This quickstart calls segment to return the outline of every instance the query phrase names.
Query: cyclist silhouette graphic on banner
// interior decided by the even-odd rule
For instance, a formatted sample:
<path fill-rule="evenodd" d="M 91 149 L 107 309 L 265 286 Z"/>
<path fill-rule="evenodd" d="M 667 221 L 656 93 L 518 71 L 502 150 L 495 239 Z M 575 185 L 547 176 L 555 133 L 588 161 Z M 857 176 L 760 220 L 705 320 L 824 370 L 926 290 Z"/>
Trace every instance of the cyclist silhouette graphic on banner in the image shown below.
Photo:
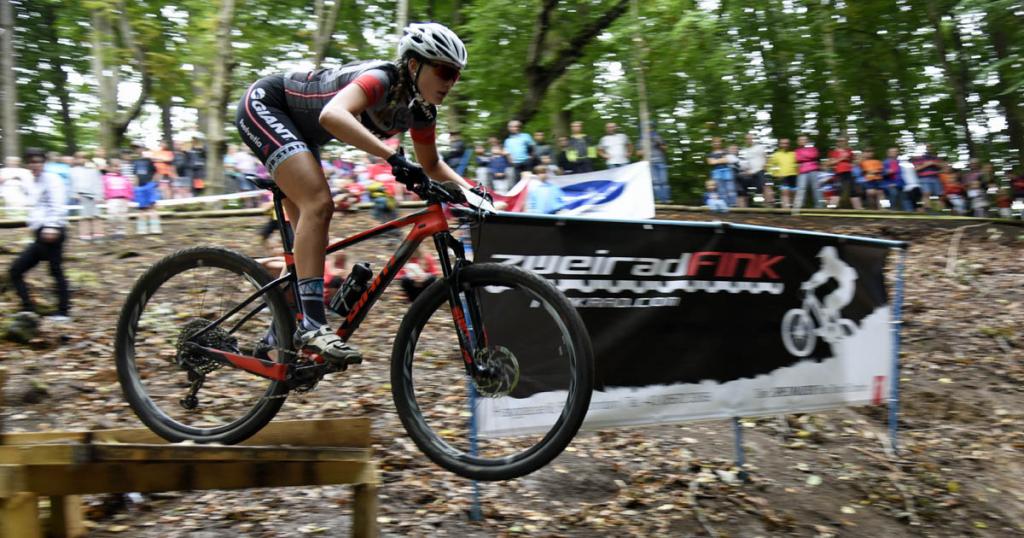
<path fill-rule="evenodd" d="M 837 249 L 833 246 L 825 246 L 816 255 L 821 261 L 821 268 L 800 286 L 805 294 L 802 308 L 791 309 L 784 315 L 782 323 L 782 338 L 787 351 L 796 356 L 801 357 L 810 355 L 816 345 L 818 336 L 833 346 L 841 340 L 852 335 L 857 329 L 857 325 L 853 320 L 841 318 L 841 310 L 852 302 L 858 277 L 857 271 L 840 258 Z M 814 291 L 830 281 L 835 281 L 837 287 L 820 301 Z"/>

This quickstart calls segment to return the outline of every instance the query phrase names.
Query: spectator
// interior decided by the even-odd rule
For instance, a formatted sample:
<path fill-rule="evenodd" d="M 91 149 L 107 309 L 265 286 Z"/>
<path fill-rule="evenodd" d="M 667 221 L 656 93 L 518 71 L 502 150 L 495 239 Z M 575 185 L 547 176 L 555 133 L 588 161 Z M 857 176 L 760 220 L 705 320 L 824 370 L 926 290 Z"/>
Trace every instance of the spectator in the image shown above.
<path fill-rule="evenodd" d="M 98 171 L 102 174 L 106 173 L 108 168 L 108 164 L 106 152 L 105 148 L 99 146 L 94 152 L 92 159 L 93 163 L 95 164 Z"/>
<path fill-rule="evenodd" d="M 108 217 L 114 229 L 112 236 L 115 240 L 125 237 L 128 206 L 128 202 L 132 200 L 133 194 L 133 189 L 130 179 L 121 174 L 121 161 L 117 159 L 110 159 L 108 172 L 103 176 L 104 184 L 104 197 L 106 201 Z"/>
<path fill-rule="evenodd" d="M 462 140 L 461 131 L 455 130 L 450 132 L 449 150 L 444 153 L 442 157 L 446 164 L 455 171 L 459 175 L 465 175 L 466 168 L 468 163 L 466 143 Z"/>
<path fill-rule="evenodd" d="M 543 155 L 540 159 L 538 166 L 545 168 L 549 176 L 554 176 L 561 175 L 562 171 L 556 164 L 552 162 L 550 155 Z"/>
<path fill-rule="evenodd" d="M 400 282 L 403 291 L 410 302 L 414 301 L 426 288 L 440 277 L 441 273 L 439 265 L 432 255 L 427 253 L 420 245 L 413 255 L 406 263 L 396 276 Z"/>
<path fill-rule="evenodd" d="M 1024 200 L 1024 166 L 1020 167 L 1017 172 L 1017 173 L 1013 175 L 1008 174 L 1010 177 L 1010 190 L 1013 200 Z"/>
<path fill-rule="evenodd" d="M 781 200 L 782 208 L 787 209 L 791 206 L 793 194 L 796 188 L 797 176 L 797 164 L 795 154 L 790 148 L 790 140 L 782 137 L 779 141 L 779 147 L 770 157 L 768 163 L 768 173 L 774 178 L 774 182 L 779 188 L 781 192 Z"/>
<path fill-rule="evenodd" d="M 593 160 L 597 155 L 597 149 L 590 144 L 589 139 L 583 131 L 583 122 L 574 120 L 571 124 L 571 134 L 566 152 L 566 158 L 572 165 L 571 167 L 572 173 L 587 173 L 593 171 Z"/>
<path fill-rule="evenodd" d="M 157 234 L 162 234 L 160 218 L 156 208 L 156 203 L 160 198 L 160 193 L 157 182 L 152 181 L 156 174 L 156 167 L 152 160 L 140 145 L 133 145 L 134 152 L 131 163 L 132 172 L 136 179 L 136 185 L 133 192 L 134 198 L 138 205 L 139 212 L 136 218 L 136 234 L 143 235 L 148 233 Z"/>
<path fill-rule="evenodd" d="M 389 192 L 384 183 L 374 180 L 369 184 L 367 188 L 372 206 L 372 215 L 380 222 L 386 222 L 398 217 L 396 209 L 397 205 L 396 200 L 392 192 Z"/>
<path fill-rule="evenodd" d="M 728 205 L 723 197 L 719 194 L 718 189 L 719 182 L 713 179 L 711 179 L 706 181 L 705 185 L 704 204 L 713 212 L 717 212 L 724 213 L 728 212 Z"/>
<path fill-rule="evenodd" d="M 535 179 L 529 186 L 527 197 L 526 212 L 530 213 L 549 214 L 553 214 L 559 211 L 564 205 L 563 199 L 565 194 L 560 187 L 549 181 L 548 169 L 543 166 L 537 166 L 534 170 Z"/>
<path fill-rule="evenodd" d="M 946 163 L 940 159 L 934 154 L 934 150 L 932 144 L 926 145 L 925 153 L 911 160 L 913 164 L 921 187 L 923 200 L 925 207 L 934 209 L 944 190 L 941 182 L 940 175 Z"/>
<path fill-rule="evenodd" d="M 751 205 L 749 198 L 751 192 L 763 195 L 765 206 L 774 207 L 774 195 L 771 185 L 765 184 L 766 148 L 755 141 L 753 134 L 748 133 L 745 138 L 746 145 L 740 152 L 740 169 L 738 177 L 738 191 L 739 196 L 738 203 L 739 207 L 747 207 Z"/>
<path fill-rule="evenodd" d="M 541 164 L 541 160 L 546 154 L 553 162 L 554 158 L 552 146 L 545 141 L 545 133 L 542 131 L 536 131 L 533 136 L 535 144 L 534 149 L 534 164 L 536 165 Z"/>
<path fill-rule="evenodd" d="M 828 163 L 829 167 L 835 175 L 835 182 L 838 189 L 840 198 L 847 197 L 855 210 L 863 207 L 860 187 L 853 176 L 853 167 L 854 157 L 853 152 L 849 147 L 846 136 L 839 136 L 836 141 L 836 147 L 828 153 Z"/>
<path fill-rule="evenodd" d="M 569 160 L 568 154 L 570 146 L 569 137 L 564 135 L 558 137 L 558 149 L 555 162 L 564 174 L 572 174 L 574 163 Z"/>
<path fill-rule="evenodd" d="M 712 167 L 710 178 L 715 181 L 717 186 L 716 191 L 717 196 L 724 200 L 728 207 L 734 207 L 736 203 L 736 190 L 734 180 L 733 169 L 730 165 L 730 159 L 728 153 L 721 148 L 722 143 L 721 138 L 716 136 L 712 138 L 711 144 L 712 150 L 707 157 L 707 163 Z"/>
<path fill-rule="evenodd" d="M 156 180 L 161 193 L 161 199 L 169 199 L 173 198 L 173 186 L 176 176 L 173 164 L 174 162 L 174 153 L 166 142 L 160 143 L 160 148 L 150 153 L 156 170 L 155 182 Z"/>
<path fill-rule="evenodd" d="M 976 175 L 967 181 L 967 196 L 972 214 L 976 217 L 982 218 L 986 216 L 988 202 L 985 189 L 982 188 L 982 182 L 979 176 Z"/>
<path fill-rule="evenodd" d="M 902 169 L 899 157 L 899 148 L 893 147 L 888 149 L 887 153 L 887 157 L 882 164 L 882 180 L 881 187 L 884 191 L 890 202 L 890 209 L 895 210 L 905 210 L 905 205 L 903 191 L 904 184 L 902 174 Z"/>
<path fill-rule="evenodd" d="M 60 178 L 64 185 L 65 189 L 64 191 L 68 198 L 65 202 L 69 204 L 75 203 L 74 198 L 74 192 L 71 186 L 70 170 L 72 166 L 56 151 L 50 151 L 46 153 L 47 162 L 43 171 L 55 174 Z"/>
<path fill-rule="evenodd" d="M 922 191 L 916 171 L 915 166 L 909 162 L 901 161 L 901 178 L 904 185 L 903 189 L 904 207 L 907 211 L 919 211 L 923 212 L 925 210 L 921 203 L 922 199 Z"/>
<path fill-rule="evenodd" d="M 69 321 L 70 303 L 70 290 L 63 271 L 63 247 L 66 235 L 67 215 L 65 204 L 66 198 L 63 181 L 55 174 L 44 171 L 46 159 L 43 150 L 31 148 L 25 151 L 25 161 L 32 176 L 26 190 L 30 210 L 27 222 L 36 239 L 16 258 L 9 271 L 10 279 L 21 301 L 23 310 L 35 312 L 35 307 L 24 279 L 25 274 L 43 260 L 49 262 L 50 272 L 56 281 L 58 301 L 57 309 L 51 320 L 61 322 Z"/>
<path fill-rule="evenodd" d="M 793 203 L 793 213 L 798 214 L 803 205 L 807 187 L 815 189 L 815 195 L 817 199 L 817 179 L 819 167 L 819 152 L 810 142 L 806 135 L 800 135 L 797 140 L 797 147 L 795 151 L 795 156 L 798 168 L 796 191 Z"/>
<path fill-rule="evenodd" d="M 481 184 L 491 190 L 495 189 L 489 172 L 489 165 L 491 158 L 483 144 L 476 144 L 474 148 L 475 167 L 475 175 L 477 183 Z"/>
<path fill-rule="evenodd" d="M 939 178 L 943 184 L 943 190 L 944 196 L 949 207 L 956 215 L 965 215 L 967 207 L 965 203 L 963 186 L 957 173 L 950 165 L 945 164 Z"/>
<path fill-rule="evenodd" d="M 92 162 L 85 158 L 85 153 L 79 152 L 74 157 L 73 165 L 70 171 L 72 185 L 82 209 L 80 213 L 79 228 L 80 237 L 84 242 L 104 238 L 103 222 L 99 217 L 97 203 L 103 201 L 104 194 L 103 177 Z"/>
<path fill-rule="evenodd" d="M 819 170 L 814 174 L 815 180 L 813 192 L 815 199 L 815 207 L 826 207 L 830 209 L 834 209 L 839 207 L 840 199 L 840 185 L 835 173 L 828 170 L 827 168 L 828 160 L 822 159 L 819 163 Z"/>
<path fill-rule="evenodd" d="M 489 174 L 495 191 L 499 193 L 506 193 L 511 187 L 509 177 L 511 170 L 511 164 L 507 153 L 504 147 L 498 141 L 497 137 L 490 137 L 489 141 L 491 145 L 490 154 L 490 159 L 488 163 Z"/>
<path fill-rule="evenodd" d="M 176 180 L 172 185 L 175 198 L 183 198 L 191 196 L 191 176 L 192 172 L 189 163 L 189 152 L 182 147 L 174 151 L 174 159 L 173 163 L 176 174 Z"/>
<path fill-rule="evenodd" d="M 513 171 L 513 180 L 518 181 L 521 173 L 530 171 L 535 143 L 532 137 L 528 134 L 521 132 L 522 123 L 517 120 L 512 120 L 507 123 L 509 135 L 504 142 L 504 150 L 506 157 L 510 160 Z"/>
<path fill-rule="evenodd" d="M 191 183 L 191 188 L 193 196 L 201 196 L 205 190 L 206 164 L 206 151 L 203 141 L 198 137 L 193 137 L 192 144 L 187 154 L 187 166 Z"/>
<path fill-rule="evenodd" d="M 660 134 L 656 130 L 653 120 L 650 124 L 650 134 L 651 154 L 649 158 L 649 162 L 651 167 L 652 183 L 654 193 L 655 201 L 661 203 L 671 203 L 671 195 L 667 177 L 666 146 Z"/>
<path fill-rule="evenodd" d="M 633 153 L 633 147 L 628 137 L 624 134 L 617 132 L 617 125 L 613 122 L 608 122 L 605 127 L 606 134 L 600 140 L 598 146 L 598 153 L 605 162 L 608 168 L 614 168 L 624 166 L 628 164 Z"/>
<path fill-rule="evenodd" d="M 19 218 L 25 215 L 28 203 L 27 194 L 28 185 L 34 181 L 33 173 L 29 169 L 23 168 L 21 158 L 16 156 L 7 156 L 5 160 L 5 167 L 0 170 L 0 192 L 5 208 L 5 217 L 10 218 Z"/>
<path fill-rule="evenodd" d="M 882 161 L 875 158 L 873 148 L 866 148 L 863 152 L 860 163 L 859 162 L 865 181 L 867 208 L 876 210 L 880 208 L 880 202 L 884 195 L 883 171 L 884 169 Z"/>

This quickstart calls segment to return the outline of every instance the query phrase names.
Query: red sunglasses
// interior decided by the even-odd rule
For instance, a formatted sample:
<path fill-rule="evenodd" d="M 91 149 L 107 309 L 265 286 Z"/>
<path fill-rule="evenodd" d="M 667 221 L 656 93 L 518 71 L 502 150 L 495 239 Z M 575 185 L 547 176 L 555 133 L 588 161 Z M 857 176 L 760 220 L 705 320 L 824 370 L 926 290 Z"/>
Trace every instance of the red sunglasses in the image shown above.
<path fill-rule="evenodd" d="M 461 73 L 460 69 L 450 65 L 441 63 L 429 63 L 433 68 L 435 75 L 445 81 L 457 81 L 460 77 Z"/>

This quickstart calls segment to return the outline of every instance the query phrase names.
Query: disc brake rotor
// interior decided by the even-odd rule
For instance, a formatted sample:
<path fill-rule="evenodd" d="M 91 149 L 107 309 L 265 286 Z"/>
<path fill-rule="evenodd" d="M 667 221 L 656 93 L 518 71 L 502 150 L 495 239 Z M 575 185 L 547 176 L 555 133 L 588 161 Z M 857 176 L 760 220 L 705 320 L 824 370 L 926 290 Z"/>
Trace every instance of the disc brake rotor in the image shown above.
<path fill-rule="evenodd" d="M 480 349 L 475 353 L 474 360 L 478 367 L 474 377 L 477 392 L 483 397 L 501 397 L 506 396 L 514 390 L 518 383 L 520 375 L 519 365 L 513 353 L 507 348 L 503 346 L 492 346 L 487 348 Z"/>

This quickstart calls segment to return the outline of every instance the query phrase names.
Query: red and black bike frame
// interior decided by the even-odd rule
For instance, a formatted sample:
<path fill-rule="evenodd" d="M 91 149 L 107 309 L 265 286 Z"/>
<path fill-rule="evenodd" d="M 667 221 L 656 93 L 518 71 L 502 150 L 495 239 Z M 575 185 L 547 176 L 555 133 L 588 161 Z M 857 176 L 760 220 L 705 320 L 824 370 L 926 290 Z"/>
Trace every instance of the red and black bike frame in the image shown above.
<path fill-rule="evenodd" d="M 464 300 L 460 294 L 459 269 L 468 263 L 463 245 L 451 235 L 448 221 L 441 203 L 431 202 L 424 210 L 382 224 L 329 245 L 325 252 L 330 254 L 394 230 L 411 227 L 409 232 L 394 254 L 374 277 L 337 329 L 337 334 L 344 340 L 348 340 L 361 324 L 371 308 L 425 239 L 432 237 L 436 248 L 443 276 L 449 287 L 449 300 L 467 373 L 473 374 L 474 366 L 473 350 L 486 348 L 486 335 L 483 330 L 473 331 L 469 327 L 483 327 L 479 305 L 474 294 L 467 293 Z M 287 272 L 265 285 L 238 305 L 195 335 L 195 338 L 218 326 L 254 302 L 269 290 L 286 283 L 294 297 L 295 305 L 301 304 L 299 299 L 291 230 L 283 211 L 280 192 L 274 188 L 275 213 L 278 219 Z M 276 362 L 197 345 L 196 350 L 215 360 L 272 380 L 291 381 L 295 365 L 290 362 Z M 227 333 L 232 334 L 266 306 L 265 301 L 241 318 Z M 297 322 L 301 322 L 302 312 L 297 307 L 295 314 Z M 314 363 L 323 363 L 323 358 L 311 354 Z"/>

